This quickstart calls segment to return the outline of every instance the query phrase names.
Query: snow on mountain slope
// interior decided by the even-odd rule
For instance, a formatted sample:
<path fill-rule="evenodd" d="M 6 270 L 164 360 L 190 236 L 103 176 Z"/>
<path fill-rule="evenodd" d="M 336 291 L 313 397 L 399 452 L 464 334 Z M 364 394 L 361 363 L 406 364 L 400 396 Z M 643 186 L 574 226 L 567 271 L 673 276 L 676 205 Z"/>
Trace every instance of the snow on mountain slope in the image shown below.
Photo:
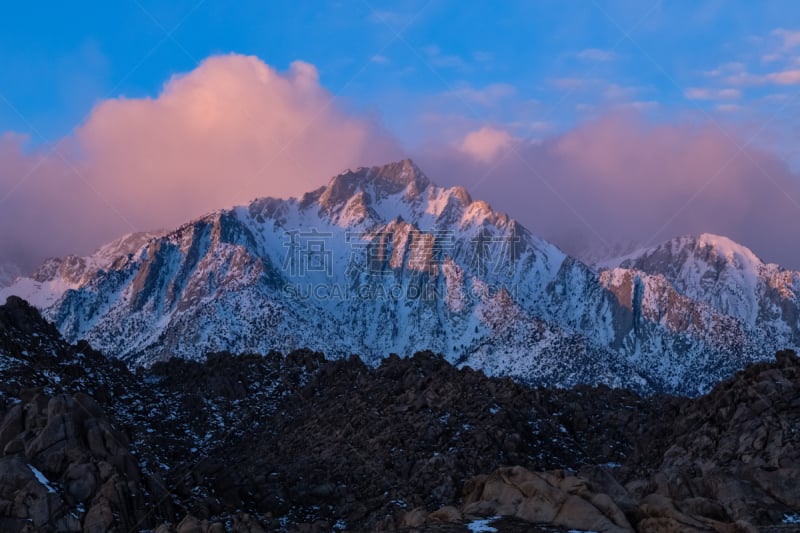
<path fill-rule="evenodd" d="M 23 298 L 33 305 L 41 309 L 52 306 L 70 289 L 79 289 L 102 270 L 109 270 L 113 268 L 116 261 L 136 252 L 148 241 L 159 236 L 157 232 L 143 233 L 145 232 L 126 235 L 102 246 L 88 257 L 67 256 L 63 258 L 49 258 L 29 277 L 19 277 L 9 284 L 13 287 L 0 287 L 0 299 L 4 302 L 9 295 L 15 295 Z"/>
<path fill-rule="evenodd" d="M 747 328 L 765 330 L 771 337 L 797 345 L 800 341 L 800 272 L 789 271 L 775 264 L 765 264 L 751 250 L 722 236 L 703 234 L 697 237 L 689 236 L 679 237 L 652 248 L 641 250 L 612 262 L 623 268 L 632 269 L 651 275 L 660 275 L 667 279 L 678 293 L 698 302 L 702 302 L 724 314 L 739 319 Z"/>
<path fill-rule="evenodd" d="M 338 358 L 355 353 L 373 364 L 390 353 L 408 355 L 424 348 L 443 353 L 452 362 L 540 384 L 606 383 L 613 386 L 696 394 L 745 363 L 771 352 L 762 346 L 767 331 L 711 303 L 684 293 L 676 278 L 628 268 L 598 272 L 535 236 L 514 220 L 471 198 L 462 187 L 438 188 L 409 159 L 380 167 L 353 169 L 332 178 L 328 185 L 294 199 L 261 198 L 245 206 L 211 213 L 169 232 L 146 236 L 130 236 L 105 247 L 90 257 L 48 261 L 32 278 L 19 280 L 0 295 L 17 294 L 32 299 L 69 340 L 85 338 L 104 351 L 137 365 L 172 357 L 199 358 L 209 351 L 260 352 L 308 347 Z M 784 334 L 773 342 L 791 340 Z"/>

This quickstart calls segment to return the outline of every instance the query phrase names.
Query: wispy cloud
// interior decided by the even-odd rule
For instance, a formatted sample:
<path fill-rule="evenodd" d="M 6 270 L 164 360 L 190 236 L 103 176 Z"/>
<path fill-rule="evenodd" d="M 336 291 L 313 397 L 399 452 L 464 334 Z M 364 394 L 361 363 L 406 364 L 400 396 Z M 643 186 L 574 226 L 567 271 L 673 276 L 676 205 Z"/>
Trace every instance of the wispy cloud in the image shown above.
<path fill-rule="evenodd" d="M 781 41 L 783 50 L 790 50 L 796 47 L 800 46 L 800 30 L 789 30 L 780 28 L 772 31 L 772 35 L 778 37 Z"/>
<path fill-rule="evenodd" d="M 509 130 L 513 131 L 515 136 L 532 136 L 537 137 L 553 131 L 556 126 L 555 122 L 544 120 L 535 120 L 531 121 L 514 121 L 504 124 Z"/>
<path fill-rule="evenodd" d="M 771 73 L 766 75 L 766 80 L 769 82 L 780 85 L 793 85 L 800 84 L 800 69 L 795 69 L 791 70 L 787 70 Z"/>
<path fill-rule="evenodd" d="M 739 88 L 775 85 L 780 86 L 800 85 L 800 61 L 795 50 L 800 46 L 800 30 L 792 30 L 780 28 L 771 31 L 766 36 L 752 36 L 747 39 L 748 47 L 740 53 L 741 60 L 727 62 L 713 69 L 702 72 L 707 77 L 714 78 L 717 83 Z M 690 99 L 716 100 L 740 98 L 741 94 L 728 90 L 724 94 L 720 90 L 700 89 L 691 89 L 684 95 Z"/>
<path fill-rule="evenodd" d="M 660 107 L 660 102 L 653 100 L 640 100 L 628 103 L 627 105 L 632 108 L 639 111 L 647 111 L 656 109 Z"/>
<path fill-rule="evenodd" d="M 603 91 L 604 96 L 607 100 L 616 102 L 625 101 L 630 101 L 636 98 L 636 96 L 642 92 L 643 88 L 636 86 L 627 86 L 609 82 Z"/>
<path fill-rule="evenodd" d="M 397 30 L 405 26 L 411 22 L 414 17 L 412 13 L 405 13 L 400 11 L 386 10 L 372 10 L 367 18 L 370 23 L 383 25 L 387 24 Z"/>
<path fill-rule="evenodd" d="M 741 112 L 745 109 L 743 106 L 736 104 L 721 104 L 716 106 L 716 110 L 727 113 Z"/>
<path fill-rule="evenodd" d="M 479 89 L 467 86 L 457 88 L 446 93 L 445 96 L 461 99 L 467 102 L 487 106 L 493 105 L 516 94 L 516 88 L 512 85 L 505 83 L 494 83 Z"/>
<path fill-rule="evenodd" d="M 736 100 L 742 98 L 741 90 L 728 88 L 724 89 L 700 88 L 690 88 L 684 91 L 684 97 L 690 100 Z"/>
<path fill-rule="evenodd" d="M 576 57 L 582 60 L 589 61 L 603 62 L 610 61 L 616 58 L 616 54 L 612 51 L 595 48 L 588 48 L 579 52 Z"/>
<path fill-rule="evenodd" d="M 549 80 L 549 83 L 557 89 L 573 91 L 582 87 L 587 88 L 597 83 L 599 80 L 592 78 L 570 77 L 557 77 Z"/>
<path fill-rule="evenodd" d="M 481 63 L 488 63 L 494 60 L 494 54 L 490 52 L 484 51 L 477 51 L 473 53 L 473 58 L 476 62 Z"/>
<path fill-rule="evenodd" d="M 595 100 L 590 106 L 611 104 L 616 105 L 623 105 L 642 100 L 642 95 L 651 91 L 650 87 L 645 86 L 620 84 L 606 79 L 593 77 L 588 78 L 572 77 L 551 78 L 548 82 L 555 89 L 569 93 L 581 94 L 584 99 Z M 588 107 L 584 107 L 578 110 L 585 111 Z"/>
<path fill-rule="evenodd" d="M 466 67 L 466 62 L 458 55 L 444 53 L 438 45 L 434 44 L 430 44 L 422 48 L 423 53 L 426 55 L 428 60 L 432 65 L 437 67 L 462 69 Z"/>
<path fill-rule="evenodd" d="M 731 85 L 740 86 L 777 85 L 796 85 L 800 84 L 800 69 L 787 69 L 783 70 L 759 74 L 746 72 L 726 77 L 725 82 Z"/>
<path fill-rule="evenodd" d="M 768 94 L 760 98 L 759 101 L 767 102 L 771 103 L 780 102 L 785 102 L 790 98 L 790 94 L 780 93 L 774 93 L 772 94 Z"/>
<path fill-rule="evenodd" d="M 746 71 L 746 66 L 744 62 L 738 61 L 732 61 L 723 64 L 718 67 L 711 70 L 707 70 L 703 72 L 704 75 L 710 77 L 716 77 L 744 72 Z"/>

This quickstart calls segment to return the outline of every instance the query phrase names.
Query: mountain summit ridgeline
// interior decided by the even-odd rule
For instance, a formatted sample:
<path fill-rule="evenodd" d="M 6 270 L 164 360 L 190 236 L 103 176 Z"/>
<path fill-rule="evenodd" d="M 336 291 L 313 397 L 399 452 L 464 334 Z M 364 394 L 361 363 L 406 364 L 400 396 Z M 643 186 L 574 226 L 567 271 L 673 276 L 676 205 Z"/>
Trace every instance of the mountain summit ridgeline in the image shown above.
<path fill-rule="evenodd" d="M 647 392 L 699 394 L 746 364 L 778 349 L 800 346 L 800 274 L 759 260 L 751 251 L 725 238 L 711 235 L 681 237 L 593 268 L 568 255 L 485 202 L 473 199 L 463 187 L 439 188 L 410 159 L 382 166 L 349 170 L 331 178 L 326 186 L 292 199 L 262 198 L 243 206 L 215 211 L 168 232 L 127 235 L 88 256 L 47 260 L 37 272 L 0 290 L 0 300 L 13 293 L 29 300 L 70 340 L 86 339 L 103 352 L 140 366 L 175 357 L 197 360 L 214 351 L 267 353 L 308 347 L 335 358 L 357 353 L 370 365 L 393 353 L 408 355 L 423 349 L 441 353 L 453 364 L 484 370 L 489 375 L 507 375 L 531 384 L 569 386 L 577 383 L 604 384 Z"/>

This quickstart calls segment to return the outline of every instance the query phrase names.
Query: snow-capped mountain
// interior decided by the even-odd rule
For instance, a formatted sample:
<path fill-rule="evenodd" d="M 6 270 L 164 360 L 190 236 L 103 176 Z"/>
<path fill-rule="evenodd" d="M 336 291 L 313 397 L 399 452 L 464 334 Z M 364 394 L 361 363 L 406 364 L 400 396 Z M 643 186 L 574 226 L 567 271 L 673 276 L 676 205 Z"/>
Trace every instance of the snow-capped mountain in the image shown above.
<path fill-rule="evenodd" d="M 161 234 L 157 232 L 140 232 L 126 235 L 101 247 L 88 257 L 81 257 L 70 255 L 63 258 L 52 258 L 47 260 L 29 277 L 19 277 L 13 281 L 13 288 L 6 289 L 0 296 L 4 300 L 7 295 L 12 294 L 23 298 L 33 305 L 42 309 L 52 307 L 68 289 L 77 289 L 89 283 L 94 276 L 113 269 L 117 262 L 136 252 L 150 240 Z"/>
<path fill-rule="evenodd" d="M 796 344 L 800 341 L 798 298 L 800 291 L 800 273 L 784 269 L 775 264 L 765 264 L 751 250 L 722 236 L 703 234 L 697 237 L 691 236 L 679 237 L 655 247 L 641 250 L 616 260 L 617 266 L 627 269 L 636 269 L 651 275 L 662 275 L 682 295 L 707 304 L 727 315 L 737 318 L 751 328 L 769 324 L 783 330 L 774 334 L 786 336 Z"/>
<path fill-rule="evenodd" d="M 199 358 L 209 351 L 264 352 L 308 346 L 334 358 L 357 354 L 372 364 L 390 353 L 406 355 L 425 348 L 442 353 L 452 362 L 534 383 L 566 385 L 582 382 L 696 394 L 748 362 L 768 355 L 778 347 L 797 345 L 798 315 L 788 316 L 797 306 L 797 275 L 766 266 L 793 281 L 772 290 L 784 295 L 777 305 L 786 310 L 778 320 L 772 310 L 737 305 L 735 312 L 719 303 L 734 301 L 711 286 L 689 289 L 697 280 L 685 278 L 684 269 L 661 272 L 647 262 L 648 251 L 622 259 L 616 268 L 597 271 L 532 234 L 513 219 L 472 198 L 462 187 L 437 187 L 409 160 L 383 166 L 347 171 L 331 179 L 328 185 L 296 199 L 259 199 L 245 206 L 214 212 L 169 232 L 124 237 L 87 258 L 68 258 L 45 263 L 34 276 L 0 291 L 0 300 L 13 293 L 33 301 L 69 340 L 85 338 L 102 350 L 137 365 L 172 357 Z M 729 290 L 747 292 L 752 261 L 745 255 L 730 264 Z M 709 269 L 720 265 L 708 258 Z"/>

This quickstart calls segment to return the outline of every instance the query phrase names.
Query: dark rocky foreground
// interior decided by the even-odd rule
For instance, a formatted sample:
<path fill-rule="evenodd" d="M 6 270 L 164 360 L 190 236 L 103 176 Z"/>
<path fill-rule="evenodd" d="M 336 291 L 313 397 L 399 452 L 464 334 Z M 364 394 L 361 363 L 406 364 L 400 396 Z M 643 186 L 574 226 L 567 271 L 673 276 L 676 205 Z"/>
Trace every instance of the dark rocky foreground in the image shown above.
<path fill-rule="evenodd" d="M 791 531 L 800 512 L 800 362 L 792 352 L 780 352 L 774 362 L 753 365 L 700 398 L 642 397 L 626 391 L 585 387 L 569 390 L 529 389 L 506 379 L 491 379 L 469 369 L 457 370 L 432 353 L 420 353 L 409 359 L 390 357 L 377 368 L 368 368 L 356 358 L 327 362 L 321 355 L 301 350 L 288 355 L 210 355 L 204 364 L 174 360 L 134 373 L 83 344 L 71 346 L 25 302 L 11 298 L 0 313 L 0 531 L 371 531 L 375 530 L 456 531 L 480 530 L 479 517 L 505 516 L 483 522 L 485 531 Z"/>

